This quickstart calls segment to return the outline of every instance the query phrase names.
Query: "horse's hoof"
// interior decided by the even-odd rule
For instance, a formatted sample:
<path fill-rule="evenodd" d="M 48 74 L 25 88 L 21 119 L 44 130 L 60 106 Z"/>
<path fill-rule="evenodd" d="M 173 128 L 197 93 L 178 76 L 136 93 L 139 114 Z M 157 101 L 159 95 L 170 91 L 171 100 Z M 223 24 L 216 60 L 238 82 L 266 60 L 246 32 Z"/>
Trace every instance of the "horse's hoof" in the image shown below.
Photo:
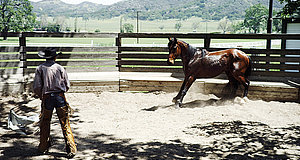
<path fill-rule="evenodd" d="M 249 97 L 243 97 L 243 98 L 246 103 L 250 102 L 251 101 L 247 98 Z"/>
<path fill-rule="evenodd" d="M 249 99 L 246 97 L 240 98 L 242 97 L 236 97 L 233 102 L 238 104 L 243 105 L 247 103 L 248 101 L 249 103 Z"/>
<path fill-rule="evenodd" d="M 178 99 L 176 98 L 177 97 L 173 98 L 172 102 L 175 103 L 177 103 Z"/>
<path fill-rule="evenodd" d="M 176 108 L 181 108 L 182 104 L 181 102 L 177 101 L 175 103 Z"/>

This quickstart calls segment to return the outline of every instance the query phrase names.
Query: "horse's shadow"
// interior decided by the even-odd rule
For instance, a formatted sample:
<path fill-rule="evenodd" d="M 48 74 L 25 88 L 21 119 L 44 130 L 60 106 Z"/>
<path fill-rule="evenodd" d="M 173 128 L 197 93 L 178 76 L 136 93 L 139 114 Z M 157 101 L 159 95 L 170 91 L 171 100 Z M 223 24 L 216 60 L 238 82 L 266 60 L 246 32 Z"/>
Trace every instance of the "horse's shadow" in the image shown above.
<path fill-rule="evenodd" d="M 202 108 L 208 106 L 216 106 L 223 105 L 227 102 L 231 100 L 232 99 L 225 98 L 221 98 L 223 99 L 218 99 L 200 100 L 195 100 L 190 102 L 184 103 L 183 103 L 181 107 L 176 106 L 176 104 L 166 105 L 160 105 L 142 109 L 142 111 L 155 111 L 159 109 L 174 108 Z"/>

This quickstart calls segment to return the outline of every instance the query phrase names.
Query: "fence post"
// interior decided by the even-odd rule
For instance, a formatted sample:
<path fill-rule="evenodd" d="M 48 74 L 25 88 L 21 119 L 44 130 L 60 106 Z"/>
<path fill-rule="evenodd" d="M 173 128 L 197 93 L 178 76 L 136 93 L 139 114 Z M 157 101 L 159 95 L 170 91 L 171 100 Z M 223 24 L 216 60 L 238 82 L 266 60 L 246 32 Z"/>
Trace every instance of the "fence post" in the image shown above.
<path fill-rule="evenodd" d="M 204 47 L 207 51 L 210 47 L 211 40 L 210 36 L 206 35 L 204 41 Z"/>
<path fill-rule="evenodd" d="M 26 99 L 27 98 L 26 93 L 27 95 L 27 85 L 28 77 L 26 76 L 27 74 L 27 61 L 26 44 L 26 38 L 22 32 L 21 35 L 19 37 L 19 46 L 20 62 L 20 68 L 22 68 L 23 82 L 22 80 L 23 86 L 23 95 L 24 97 L 22 98 Z"/>
<path fill-rule="evenodd" d="M 117 60 L 118 62 L 118 66 L 117 64 L 118 70 L 120 73 L 121 63 L 120 62 L 121 58 L 121 54 L 120 56 L 121 52 L 121 40 L 120 33 L 118 33 L 118 37 L 116 37 L 116 45 L 118 48 L 117 52 L 118 56 Z"/>
<path fill-rule="evenodd" d="M 271 38 L 269 37 L 267 38 L 266 47 L 266 64 L 267 68 L 266 66 L 266 71 L 269 71 L 270 65 L 269 67 L 270 63 L 270 57 L 271 43 Z M 270 33 L 269 35 L 271 35 Z"/>
<path fill-rule="evenodd" d="M 21 66 L 19 67 L 23 69 L 22 73 L 23 71 L 23 78 L 26 74 L 27 62 L 26 44 L 26 38 L 23 34 L 23 32 L 19 38 L 19 45 L 20 49 L 19 47 L 20 60 Z"/>
<path fill-rule="evenodd" d="M 285 50 L 286 48 L 286 38 L 282 38 L 281 41 L 281 50 Z"/>
<path fill-rule="evenodd" d="M 118 72 L 122 72 L 121 71 L 121 44 L 122 46 L 121 41 L 120 33 L 118 33 L 118 36 L 116 38 L 116 46 L 118 47 L 117 54 L 118 54 L 117 61 Z M 121 89 L 120 91 L 121 82 L 120 77 L 120 73 L 119 74 L 119 78 L 118 76 L 119 82 L 119 87 L 118 85 L 119 89 L 118 89 L 120 93 Z"/>
<path fill-rule="evenodd" d="M 285 54 L 286 48 L 286 38 L 285 37 L 281 39 L 281 54 L 280 55 L 281 59 L 283 59 L 287 56 L 285 56 L 286 52 Z M 280 61 L 280 65 L 283 66 L 285 63 L 286 62 Z M 284 72 L 284 70 L 283 69 L 279 70 Z"/>

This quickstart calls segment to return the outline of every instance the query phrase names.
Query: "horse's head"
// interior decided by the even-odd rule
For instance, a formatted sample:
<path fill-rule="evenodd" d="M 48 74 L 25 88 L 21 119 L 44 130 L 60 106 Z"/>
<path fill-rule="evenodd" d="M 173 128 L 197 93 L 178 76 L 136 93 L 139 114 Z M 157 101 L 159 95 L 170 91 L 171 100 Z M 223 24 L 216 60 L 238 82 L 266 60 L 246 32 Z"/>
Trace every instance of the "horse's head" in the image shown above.
<path fill-rule="evenodd" d="M 171 39 L 170 37 L 169 40 L 168 46 L 169 52 L 169 56 L 167 61 L 169 65 L 174 65 L 175 61 L 175 60 L 179 55 L 180 57 L 181 52 L 181 48 L 179 46 L 176 38 Z"/>

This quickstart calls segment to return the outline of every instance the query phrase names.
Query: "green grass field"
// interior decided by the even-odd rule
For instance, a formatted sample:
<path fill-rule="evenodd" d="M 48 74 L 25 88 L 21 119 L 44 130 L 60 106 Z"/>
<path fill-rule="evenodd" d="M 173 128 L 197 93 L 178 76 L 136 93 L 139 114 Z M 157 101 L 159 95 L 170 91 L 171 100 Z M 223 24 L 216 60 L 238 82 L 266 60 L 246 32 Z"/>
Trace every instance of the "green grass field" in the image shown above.
<path fill-rule="evenodd" d="M 26 37 L 26 42 L 27 46 L 38 46 L 42 45 L 49 46 L 81 46 L 86 46 L 84 47 L 93 46 L 115 46 L 115 39 L 113 38 L 58 38 L 38 37 L 28 37 L 27 39 Z M 264 40 L 248 39 L 212 39 L 211 44 L 211 45 L 216 44 L 228 43 L 247 42 L 260 42 Z M 139 38 L 139 44 L 164 44 L 166 45 L 168 43 L 168 39 L 166 37 L 165 39 L 159 38 Z M 19 44 L 18 39 L 17 37 L 8 37 L 8 40 L 2 41 L 4 40 L 0 40 L 0 45 L 3 46 L 13 45 L 17 45 Z M 204 44 L 204 40 L 202 39 L 180 39 L 190 44 Z M 135 38 L 126 38 L 122 39 L 122 45 L 131 44 L 137 44 L 137 39 Z M 261 47 L 265 47 L 263 46 L 258 46 Z"/>
<path fill-rule="evenodd" d="M 142 33 L 211 33 L 222 32 L 218 29 L 219 21 L 207 21 L 207 22 L 200 18 L 193 17 L 189 19 L 180 21 L 172 19 L 168 20 L 145 21 L 139 20 L 139 32 Z M 67 38 L 27 37 L 27 45 L 43 45 L 43 44 L 55 46 L 60 45 L 58 46 L 64 45 L 65 46 L 73 44 L 85 45 L 102 46 L 115 46 L 115 38 Z M 93 19 L 85 20 L 81 18 L 77 18 L 77 29 L 83 32 L 93 32 L 97 29 L 100 30 L 100 33 L 120 33 L 120 21 L 122 18 L 122 24 L 129 23 L 134 25 L 134 32 L 136 32 L 136 19 L 126 19 L 122 17 L 118 17 L 116 18 L 101 20 Z M 169 40 L 165 39 L 141 38 L 139 40 L 139 44 L 167 44 Z M 261 40 L 234 39 L 230 40 L 220 39 L 213 39 L 211 44 L 218 43 L 224 43 L 247 42 L 256 42 Z M 60 19 L 64 19 L 63 28 L 69 27 L 73 32 L 75 28 L 75 18 L 66 18 L 60 17 Z M 9 37 L 8 40 L 4 41 L 0 38 L 0 45 L 18 45 L 18 38 L 13 37 Z M 203 44 L 205 40 L 201 39 L 181 39 L 190 44 Z M 137 44 L 137 38 L 126 38 L 122 40 L 122 44 Z M 179 31 L 175 31 L 175 24 L 179 22 L 183 25 Z M 196 31 L 193 29 L 192 25 L 196 22 L 200 24 Z M 51 18 L 49 17 L 47 22 L 54 23 L 57 21 L 56 18 Z M 163 29 L 159 28 L 163 26 Z"/>
<path fill-rule="evenodd" d="M 200 18 L 195 17 L 185 20 L 181 20 L 181 21 L 173 19 L 167 20 L 163 20 L 147 21 L 139 20 L 139 32 L 183 32 L 183 33 L 190 32 L 195 32 L 192 26 L 193 23 L 199 23 L 199 27 L 197 28 L 196 32 L 201 33 L 222 32 L 218 28 L 219 21 L 207 21 L 207 22 Z M 137 30 L 137 19 L 126 19 L 122 17 L 115 18 L 102 20 L 93 19 L 85 20 L 81 18 L 77 18 L 77 30 L 84 31 L 93 32 L 98 29 L 102 32 L 120 32 L 120 23 L 124 24 L 129 23 L 134 26 L 134 32 L 138 31 Z M 73 32 L 75 28 L 75 18 L 66 18 L 65 20 L 64 27 L 69 27 Z M 181 29 L 178 31 L 176 31 L 175 26 L 179 21 L 182 25 Z M 52 18 L 48 20 L 53 23 L 56 21 Z"/>

